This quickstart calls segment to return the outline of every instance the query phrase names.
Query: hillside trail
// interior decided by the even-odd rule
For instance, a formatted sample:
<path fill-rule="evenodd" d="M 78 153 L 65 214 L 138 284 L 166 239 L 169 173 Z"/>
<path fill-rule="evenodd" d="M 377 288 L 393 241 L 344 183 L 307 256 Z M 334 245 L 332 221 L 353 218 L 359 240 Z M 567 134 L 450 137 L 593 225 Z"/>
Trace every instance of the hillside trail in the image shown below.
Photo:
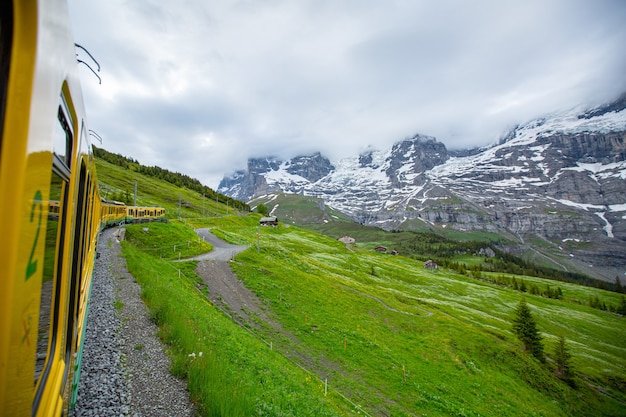
<path fill-rule="evenodd" d="M 248 246 L 242 245 L 236 245 L 230 244 L 218 238 L 210 232 L 210 228 L 201 228 L 195 230 L 199 237 L 210 243 L 213 247 L 212 251 L 193 257 L 181 260 L 182 261 L 196 260 L 201 261 L 209 260 L 222 261 L 227 261 L 232 258 L 238 253 L 248 248 Z"/>
<path fill-rule="evenodd" d="M 272 335 L 272 343 L 275 349 L 280 349 L 279 345 L 283 345 L 285 349 L 281 349 L 286 356 L 308 370 L 313 370 L 324 378 L 330 371 L 339 371 L 339 366 L 323 357 L 313 357 L 307 353 L 293 348 L 303 345 L 295 335 L 283 327 L 270 313 L 266 312 L 261 299 L 249 289 L 242 282 L 231 270 L 230 262 L 236 254 L 248 248 L 247 246 L 231 245 L 211 234 L 209 229 L 197 229 L 195 233 L 213 245 L 214 251 L 184 260 L 199 260 L 195 271 L 203 280 L 208 289 L 208 297 L 213 304 L 243 328 L 247 328 L 259 337 L 264 327 L 269 328 Z"/>
<path fill-rule="evenodd" d="M 202 238 L 213 245 L 213 251 L 193 257 L 180 260 L 180 261 L 199 260 L 196 271 L 206 284 L 209 290 L 209 297 L 212 303 L 224 311 L 229 310 L 236 314 L 233 318 L 242 324 L 246 322 L 254 324 L 251 316 L 255 315 L 273 329 L 285 333 L 277 322 L 271 319 L 261 308 L 262 303 L 260 299 L 246 287 L 231 270 L 227 261 L 232 260 L 236 254 L 248 248 L 248 246 L 228 244 L 211 233 L 209 228 L 196 229 L 196 233 Z M 425 315 L 420 315 L 398 310 L 388 305 L 381 299 L 352 287 L 342 284 L 345 288 L 364 296 L 376 300 L 386 309 L 397 313 L 411 315 L 419 317 L 430 317 L 433 313 L 423 309 Z"/>
<path fill-rule="evenodd" d="M 279 324 L 273 320 L 260 308 L 261 300 L 240 281 L 230 268 L 229 261 L 233 259 L 236 254 L 248 248 L 248 246 L 230 244 L 218 238 L 210 232 L 209 227 L 195 230 L 200 237 L 213 245 L 213 250 L 207 253 L 181 260 L 185 261 L 194 260 L 199 261 L 196 268 L 197 274 L 202 278 L 208 289 L 211 302 L 241 324 L 247 323 L 254 324 L 253 315 L 278 331 Z"/>

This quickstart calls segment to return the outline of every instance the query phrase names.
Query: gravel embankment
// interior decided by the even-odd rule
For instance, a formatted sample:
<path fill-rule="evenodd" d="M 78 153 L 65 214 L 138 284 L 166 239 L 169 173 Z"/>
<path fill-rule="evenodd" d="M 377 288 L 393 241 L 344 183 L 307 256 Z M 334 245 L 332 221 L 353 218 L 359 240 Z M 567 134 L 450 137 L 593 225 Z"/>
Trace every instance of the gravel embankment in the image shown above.
<path fill-rule="evenodd" d="M 170 374 L 170 362 L 164 351 L 164 347 L 157 335 L 158 328 L 150 319 L 147 309 L 141 299 L 139 286 L 127 271 L 125 261 L 120 254 L 120 246 L 114 234 L 117 228 L 103 231 L 98 244 L 99 257 L 96 261 L 93 278 L 90 309 L 84 345 L 82 370 L 78 392 L 78 397 L 74 416 L 193 416 L 197 413 L 190 401 L 184 383 Z"/>

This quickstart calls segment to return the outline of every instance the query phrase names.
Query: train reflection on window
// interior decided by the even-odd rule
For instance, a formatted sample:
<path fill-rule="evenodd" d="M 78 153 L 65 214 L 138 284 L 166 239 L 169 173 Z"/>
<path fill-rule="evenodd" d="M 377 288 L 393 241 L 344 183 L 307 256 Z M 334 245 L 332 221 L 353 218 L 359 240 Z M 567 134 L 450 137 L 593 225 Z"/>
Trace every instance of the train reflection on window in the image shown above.
<path fill-rule="evenodd" d="M 58 303 L 54 304 L 60 294 L 60 281 L 54 271 L 57 265 L 57 259 L 61 256 L 60 249 L 60 233 L 62 229 L 59 221 L 67 183 L 57 174 L 53 172 L 51 181 L 45 237 L 45 247 L 43 267 L 43 273 L 38 332 L 37 352 L 35 372 L 35 383 L 39 380 L 49 355 L 53 350 L 56 340 L 52 336 L 58 320 Z"/>
<path fill-rule="evenodd" d="M 58 111 L 58 121 L 53 134 L 54 138 L 50 192 L 48 199 L 48 215 L 45 233 L 45 247 L 41 288 L 40 311 L 38 322 L 37 351 L 34 382 L 36 390 L 33 405 L 33 412 L 37 409 L 41 398 L 46 379 L 52 366 L 52 361 L 59 337 L 60 315 L 60 304 L 63 272 L 62 263 L 65 236 L 64 232 L 67 220 L 66 211 L 68 195 L 67 191 L 70 177 L 70 165 L 73 146 L 73 134 L 70 122 L 71 120 L 65 98 L 61 96 Z"/>

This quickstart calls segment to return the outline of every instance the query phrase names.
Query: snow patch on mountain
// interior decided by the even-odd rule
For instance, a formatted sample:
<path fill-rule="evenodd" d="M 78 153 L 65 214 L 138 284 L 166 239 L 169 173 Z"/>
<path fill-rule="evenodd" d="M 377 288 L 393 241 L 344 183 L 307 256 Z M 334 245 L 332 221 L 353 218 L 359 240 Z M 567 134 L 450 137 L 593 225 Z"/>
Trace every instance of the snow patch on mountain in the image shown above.
<path fill-rule="evenodd" d="M 523 234 L 536 234 L 547 240 L 591 241 L 600 246 L 604 240 L 623 242 L 618 245 L 607 243 L 615 262 L 626 263 L 626 195 L 626 111 L 623 105 L 612 105 L 582 113 L 580 109 L 549 115 L 518 126 L 497 144 L 477 150 L 451 153 L 432 137 L 416 135 L 395 144 L 388 150 L 370 150 L 356 157 L 331 162 L 319 154 L 298 157 L 288 161 L 250 160 L 248 172 L 222 181 L 218 191 L 246 201 L 255 195 L 277 190 L 321 198 L 326 205 L 345 214 L 360 223 L 379 226 L 389 230 L 411 226 L 415 221 L 424 224 L 461 230 L 505 231 L 525 242 Z M 602 261 L 610 264 L 611 257 Z"/>

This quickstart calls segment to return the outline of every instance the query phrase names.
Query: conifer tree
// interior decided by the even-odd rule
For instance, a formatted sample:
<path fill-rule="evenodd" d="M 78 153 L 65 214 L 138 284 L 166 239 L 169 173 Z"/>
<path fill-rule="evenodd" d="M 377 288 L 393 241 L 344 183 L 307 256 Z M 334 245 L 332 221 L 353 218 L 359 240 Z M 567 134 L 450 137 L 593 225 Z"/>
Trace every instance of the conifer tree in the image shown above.
<path fill-rule="evenodd" d="M 572 384 L 572 372 L 570 364 L 571 355 L 568 348 L 567 349 L 565 338 L 561 335 L 555 346 L 553 354 L 556 368 L 555 370 L 555 374 L 557 377 L 570 384 Z"/>
<path fill-rule="evenodd" d="M 529 352 L 541 362 L 545 361 L 543 346 L 541 342 L 542 339 L 536 325 L 536 323 L 526 302 L 525 297 L 522 297 L 515 311 L 515 316 L 513 320 L 513 330 L 520 341 L 524 344 L 525 350 Z"/>

